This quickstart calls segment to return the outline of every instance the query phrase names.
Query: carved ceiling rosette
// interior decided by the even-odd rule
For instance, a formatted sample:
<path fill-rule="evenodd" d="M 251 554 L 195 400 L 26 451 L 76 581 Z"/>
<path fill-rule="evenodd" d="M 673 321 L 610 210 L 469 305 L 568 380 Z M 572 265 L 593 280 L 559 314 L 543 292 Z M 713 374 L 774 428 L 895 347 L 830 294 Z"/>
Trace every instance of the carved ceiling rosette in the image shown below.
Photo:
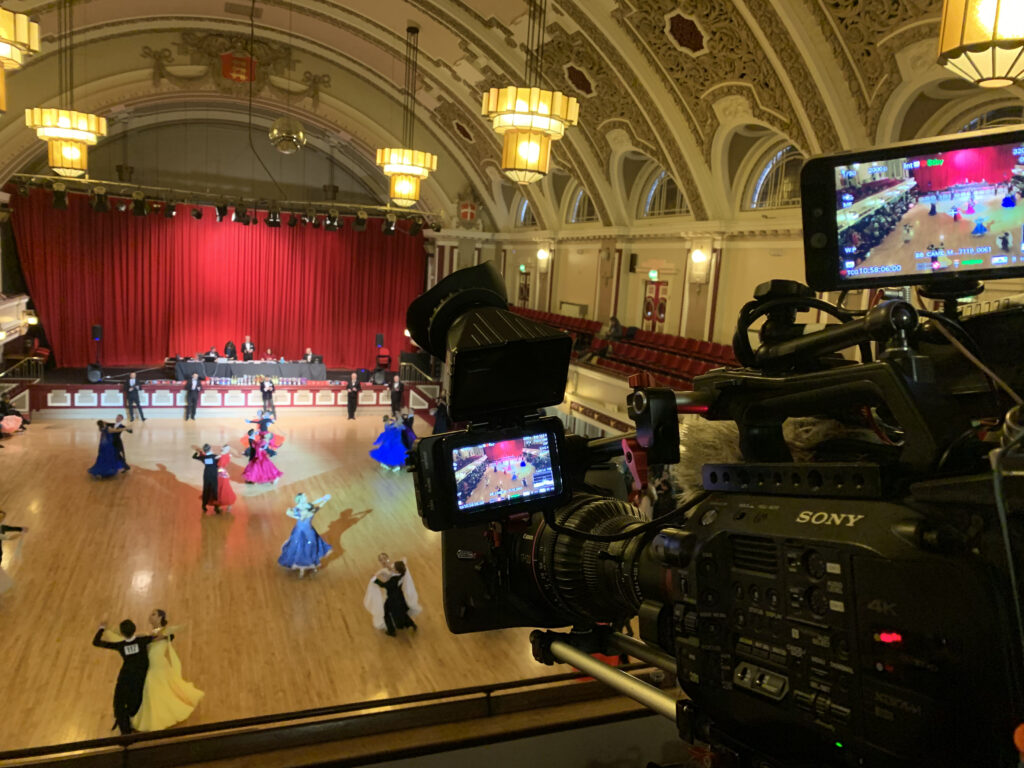
<path fill-rule="evenodd" d="M 430 112 L 430 117 L 444 135 L 451 136 L 453 141 L 464 151 L 484 188 L 488 188 L 489 182 L 481 170 L 488 164 L 500 169 L 500 144 L 484 129 L 485 125 L 480 118 L 467 112 L 459 105 L 442 95 L 438 100 L 437 106 Z"/>
<path fill-rule="evenodd" d="M 662 74 L 703 153 L 705 161 L 709 161 L 713 138 L 719 122 L 712 107 L 713 100 L 725 95 L 742 94 L 752 98 L 753 115 L 799 145 L 806 146 L 806 141 L 782 82 L 769 62 L 753 32 L 730 0 L 618 0 L 618 9 L 612 14 L 633 37 L 653 68 Z"/>
<path fill-rule="evenodd" d="M 874 136 L 884 106 L 895 89 L 902 81 L 896 58 L 897 52 L 921 39 L 938 38 L 942 0 L 804 0 L 814 15 L 825 37 L 830 43 L 834 57 L 843 70 L 852 95 L 870 136 Z"/>

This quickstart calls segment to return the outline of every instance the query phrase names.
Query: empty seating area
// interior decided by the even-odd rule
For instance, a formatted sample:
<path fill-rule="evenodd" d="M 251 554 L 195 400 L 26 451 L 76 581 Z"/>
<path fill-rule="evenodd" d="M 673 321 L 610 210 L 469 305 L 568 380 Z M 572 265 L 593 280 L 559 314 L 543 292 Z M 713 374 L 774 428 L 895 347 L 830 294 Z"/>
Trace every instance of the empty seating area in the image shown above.
<path fill-rule="evenodd" d="M 638 330 L 627 340 L 612 340 L 596 337 L 602 324 L 596 321 L 515 307 L 509 307 L 516 313 L 567 331 L 576 339 L 574 358 L 578 357 L 580 362 L 625 376 L 643 370 L 653 373 L 658 384 L 676 389 L 690 389 L 693 378 L 711 369 L 737 365 L 731 346 L 718 343 L 650 331 Z"/>

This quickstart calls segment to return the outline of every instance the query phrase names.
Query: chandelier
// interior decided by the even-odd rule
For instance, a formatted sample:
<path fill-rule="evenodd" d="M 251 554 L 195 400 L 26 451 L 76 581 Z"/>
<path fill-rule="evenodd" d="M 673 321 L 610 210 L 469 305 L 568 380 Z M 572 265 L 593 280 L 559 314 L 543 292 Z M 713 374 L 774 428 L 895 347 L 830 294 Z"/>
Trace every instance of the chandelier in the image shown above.
<path fill-rule="evenodd" d="M 6 70 L 16 70 L 22 66 L 25 57 L 39 51 L 39 28 L 37 23 L 31 20 L 26 14 L 13 12 L 0 8 L 0 114 L 7 110 Z"/>
<path fill-rule="evenodd" d="M 58 45 L 60 105 L 56 108 L 27 108 L 25 114 L 26 125 L 35 130 L 38 138 L 48 143 L 48 164 L 56 174 L 69 177 L 78 177 L 86 175 L 88 168 L 88 147 L 96 144 L 100 138 L 107 135 L 107 118 L 74 110 L 73 41 L 72 0 L 63 0 L 59 8 Z"/>
<path fill-rule="evenodd" d="M 405 62 L 405 81 L 403 115 L 403 148 L 379 148 L 376 153 L 376 163 L 390 180 L 389 195 L 392 204 L 403 207 L 411 207 L 419 201 L 421 182 L 437 169 L 437 158 L 434 154 L 409 148 L 413 145 L 415 98 L 419 28 L 411 26 L 407 28 Z"/>
<path fill-rule="evenodd" d="M 1024 81 L 1024 4 L 1019 0 L 944 0 L 938 62 L 952 72 L 980 86 L 990 88 L 1007 86 Z"/>
<path fill-rule="evenodd" d="M 526 74 L 526 81 L 532 85 L 524 87 L 510 86 L 502 88 L 493 88 L 483 95 L 481 114 L 492 121 L 492 129 L 503 137 L 502 170 L 511 179 L 520 184 L 528 184 L 540 180 L 549 172 L 551 143 L 563 137 L 566 127 L 578 124 L 579 108 L 577 100 L 557 91 L 546 90 L 539 87 L 542 75 L 546 0 L 527 0 L 529 7 Z"/>

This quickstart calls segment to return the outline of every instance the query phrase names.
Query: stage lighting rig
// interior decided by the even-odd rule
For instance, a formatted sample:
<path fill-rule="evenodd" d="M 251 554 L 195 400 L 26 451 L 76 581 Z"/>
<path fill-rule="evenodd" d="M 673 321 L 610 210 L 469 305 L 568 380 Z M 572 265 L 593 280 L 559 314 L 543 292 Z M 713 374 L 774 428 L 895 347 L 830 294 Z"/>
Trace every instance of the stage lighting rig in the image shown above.
<path fill-rule="evenodd" d="M 233 222 L 240 223 L 244 225 L 250 225 L 251 219 L 243 202 L 239 202 L 235 204 L 232 219 Z"/>
<path fill-rule="evenodd" d="M 136 216 L 145 216 L 149 213 L 149 208 L 146 202 L 144 193 L 140 191 L 134 191 L 131 196 L 131 202 L 132 214 Z"/>
<path fill-rule="evenodd" d="M 265 222 L 268 227 L 277 228 L 281 228 L 281 217 L 279 209 L 275 208 L 271 208 L 268 212 Z"/>
<path fill-rule="evenodd" d="M 365 232 L 367 226 L 368 216 L 367 211 L 359 210 L 354 218 L 353 229 L 356 232 Z"/>
<path fill-rule="evenodd" d="M 324 227 L 325 231 L 337 231 L 339 228 L 339 213 L 337 209 L 332 208 L 327 211 L 324 223 Z"/>
<path fill-rule="evenodd" d="M 381 229 L 382 233 L 386 235 L 394 235 L 396 230 L 397 218 L 395 214 L 388 213 L 385 217 L 384 221 L 382 222 Z"/>
<path fill-rule="evenodd" d="M 228 209 L 228 205 L 225 203 L 220 203 L 215 206 L 216 218 L 217 222 L 222 222 L 226 218 Z"/>
<path fill-rule="evenodd" d="M 197 206 L 191 209 L 190 216 L 191 214 L 192 218 L 198 221 L 202 219 L 203 215 L 203 211 L 201 206 Z"/>
<path fill-rule="evenodd" d="M 421 218 L 417 218 L 412 220 L 408 232 L 409 236 L 414 236 L 419 235 L 423 231 L 424 227 L 424 220 Z"/>
<path fill-rule="evenodd" d="M 289 217 L 288 224 L 289 227 L 292 228 L 296 227 L 300 222 L 300 216 L 295 213 L 291 213 Z"/>
<path fill-rule="evenodd" d="M 53 183 L 52 191 L 53 193 L 53 208 L 59 210 L 66 210 L 68 205 L 67 196 L 67 185 L 61 182 Z"/>
<path fill-rule="evenodd" d="M 173 201 L 169 201 L 164 204 L 164 218 L 174 218 L 176 215 L 176 205 Z"/>
<path fill-rule="evenodd" d="M 92 188 L 90 192 L 90 206 L 94 212 L 110 212 L 110 206 L 107 188 L 101 185 Z"/>

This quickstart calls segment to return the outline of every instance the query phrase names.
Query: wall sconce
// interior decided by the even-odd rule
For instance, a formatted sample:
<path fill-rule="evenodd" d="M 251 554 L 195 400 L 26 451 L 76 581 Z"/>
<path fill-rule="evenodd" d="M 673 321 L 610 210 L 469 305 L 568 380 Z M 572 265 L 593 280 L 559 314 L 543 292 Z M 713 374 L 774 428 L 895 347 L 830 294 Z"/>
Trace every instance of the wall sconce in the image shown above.
<path fill-rule="evenodd" d="M 38 324 L 39 320 L 34 310 L 25 310 L 22 314 L 22 322 L 30 326 Z"/>
<path fill-rule="evenodd" d="M 699 285 L 708 283 L 710 268 L 710 260 L 708 254 L 700 249 L 694 249 L 690 254 L 690 259 L 691 263 L 688 275 L 690 283 Z"/>
<path fill-rule="evenodd" d="M 539 248 L 536 253 L 536 256 L 538 264 L 538 268 L 540 272 L 545 272 L 547 271 L 550 258 L 550 252 L 545 248 Z"/>

